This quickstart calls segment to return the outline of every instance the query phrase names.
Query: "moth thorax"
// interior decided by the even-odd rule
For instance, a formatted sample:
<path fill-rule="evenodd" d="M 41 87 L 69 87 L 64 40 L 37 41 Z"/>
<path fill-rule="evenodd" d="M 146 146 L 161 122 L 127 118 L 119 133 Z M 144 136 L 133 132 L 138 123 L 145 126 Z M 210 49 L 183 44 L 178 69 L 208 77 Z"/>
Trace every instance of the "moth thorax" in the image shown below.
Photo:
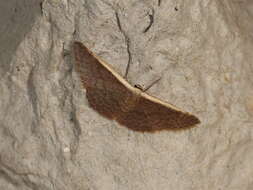
<path fill-rule="evenodd" d="M 124 112 L 128 112 L 133 109 L 134 109 L 134 108 L 137 104 L 139 97 L 137 94 L 133 94 L 132 96 L 127 96 L 124 101 L 121 102 L 120 105 L 122 111 Z"/>

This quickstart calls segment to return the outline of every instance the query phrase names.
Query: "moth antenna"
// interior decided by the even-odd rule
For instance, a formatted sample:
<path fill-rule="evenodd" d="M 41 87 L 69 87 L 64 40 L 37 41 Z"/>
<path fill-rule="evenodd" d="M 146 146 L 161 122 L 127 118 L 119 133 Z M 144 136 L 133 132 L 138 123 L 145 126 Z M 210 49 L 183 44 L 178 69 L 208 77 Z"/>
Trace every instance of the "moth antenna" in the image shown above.
<path fill-rule="evenodd" d="M 161 77 L 159 78 L 153 82 L 142 91 L 145 92 L 148 90 L 155 84 L 161 80 Z"/>

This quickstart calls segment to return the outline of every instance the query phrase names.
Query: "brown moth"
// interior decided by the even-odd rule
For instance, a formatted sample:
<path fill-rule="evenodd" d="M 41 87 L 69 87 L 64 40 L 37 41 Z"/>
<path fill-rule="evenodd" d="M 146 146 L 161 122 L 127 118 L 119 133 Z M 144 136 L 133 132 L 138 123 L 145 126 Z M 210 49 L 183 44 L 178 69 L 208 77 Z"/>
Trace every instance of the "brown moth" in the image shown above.
<path fill-rule="evenodd" d="M 90 106 L 100 114 L 108 119 L 115 120 L 120 124 L 134 131 L 149 132 L 153 132 L 162 130 L 179 129 L 183 129 L 188 128 L 200 123 L 199 119 L 193 115 L 182 111 L 174 106 L 149 95 L 138 88 L 133 87 L 108 64 L 100 59 L 80 42 L 74 42 L 75 68 L 79 74 L 84 88 L 86 89 L 86 95 Z"/>

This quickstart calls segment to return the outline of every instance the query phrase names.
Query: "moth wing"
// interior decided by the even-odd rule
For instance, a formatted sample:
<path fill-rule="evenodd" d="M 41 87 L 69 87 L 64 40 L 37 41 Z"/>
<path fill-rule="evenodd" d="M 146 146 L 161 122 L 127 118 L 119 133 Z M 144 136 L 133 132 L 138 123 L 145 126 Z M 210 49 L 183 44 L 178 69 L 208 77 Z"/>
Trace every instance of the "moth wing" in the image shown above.
<path fill-rule="evenodd" d="M 192 127 L 200 122 L 198 118 L 186 112 L 181 111 L 173 105 L 163 102 L 158 99 L 148 95 L 144 93 L 142 93 L 135 107 L 130 111 L 117 120 L 119 123 L 126 126 L 131 129 L 136 131 L 149 132 L 153 132 L 162 130 L 181 129 Z"/>
<path fill-rule="evenodd" d="M 105 62 L 100 59 L 81 43 L 76 41 L 74 44 L 75 68 L 77 72 L 78 72 L 82 82 L 83 86 L 86 90 L 86 95 L 90 106 L 102 115 L 110 119 L 114 119 L 118 117 L 122 114 L 121 105 L 127 98 L 133 96 L 133 93 L 126 86 L 130 85 L 118 74 Z"/>

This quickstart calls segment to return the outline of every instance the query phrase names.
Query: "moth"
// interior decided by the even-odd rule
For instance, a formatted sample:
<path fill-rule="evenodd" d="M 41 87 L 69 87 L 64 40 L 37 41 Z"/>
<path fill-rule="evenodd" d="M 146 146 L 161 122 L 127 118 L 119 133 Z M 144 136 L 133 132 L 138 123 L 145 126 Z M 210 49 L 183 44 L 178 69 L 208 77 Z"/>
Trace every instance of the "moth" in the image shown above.
<path fill-rule="evenodd" d="M 80 42 L 74 42 L 73 49 L 74 47 L 75 66 L 74 64 L 75 69 L 79 74 L 81 82 L 86 91 L 86 96 L 89 102 L 89 106 L 108 119 L 115 120 L 120 124 L 134 131 L 147 132 L 154 132 L 164 130 L 179 129 L 183 129 L 195 126 L 195 125 L 200 123 L 200 120 L 195 116 L 187 112 L 183 111 L 171 104 L 167 103 L 149 95 L 140 89 L 132 86 L 106 62 L 101 59 Z"/>

